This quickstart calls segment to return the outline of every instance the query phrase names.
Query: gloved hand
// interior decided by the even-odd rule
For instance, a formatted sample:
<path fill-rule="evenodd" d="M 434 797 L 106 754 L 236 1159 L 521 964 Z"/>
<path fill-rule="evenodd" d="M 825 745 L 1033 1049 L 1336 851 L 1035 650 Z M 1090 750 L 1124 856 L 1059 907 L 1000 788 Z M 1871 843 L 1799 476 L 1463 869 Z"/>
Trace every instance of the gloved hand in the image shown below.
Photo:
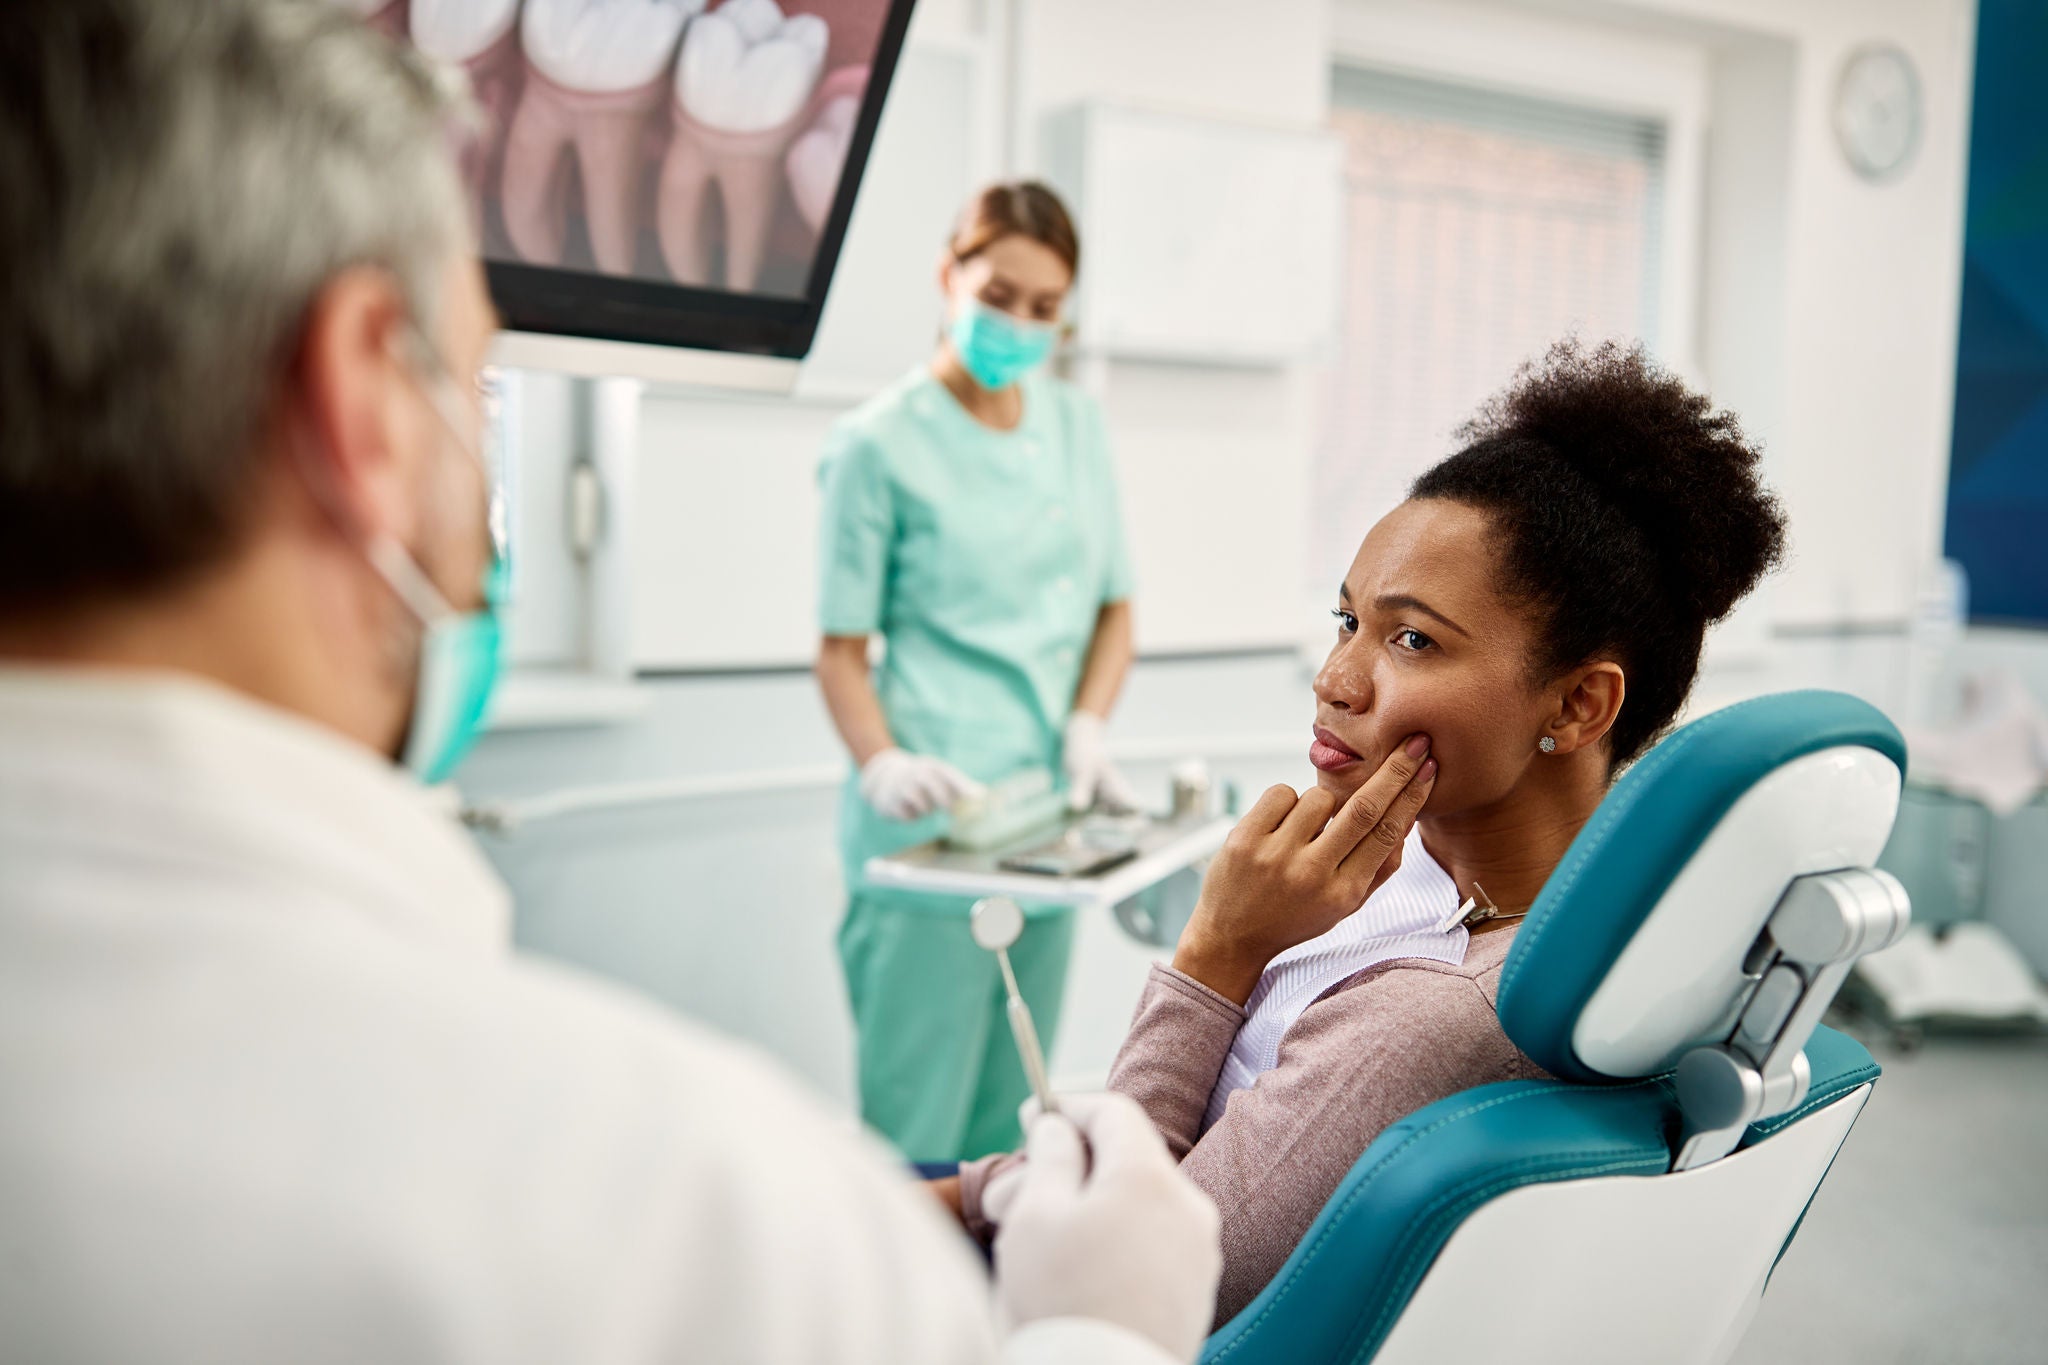
<path fill-rule="evenodd" d="M 860 770 L 859 788 L 862 798 L 881 815 L 899 821 L 917 820 L 937 809 L 947 808 L 964 796 L 981 794 L 985 788 L 950 764 L 934 757 L 913 754 L 893 747 L 874 754 Z"/>
<path fill-rule="evenodd" d="M 1107 758 L 1104 719 L 1090 712 L 1075 710 L 1065 726 L 1062 756 L 1062 765 L 1068 781 L 1070 806 L 1075 811 L 1084 811 L 1098 804 L 1116 812 L 1136 809 L 1135 795 L 1127 781 Z"/>
<path fill-rule="evenodd" d="M 1009 1196 L 994 1247 L 997 1310 L 1005 1331 L 1042 1319 L 1069 1317 L 1095 1318 L 1137 1332 L 1180 1360 L 1193 1361 L 1209 1331 L 1222 1264 L 1219 1215 L 1210 1198 L 1181 1175 L 1152 1124 L 1135 1102 L 1119 1093 L 1061 1099 L 1062 1114 L 1036 1117 L 1029 1129 L 1026 1163 Z"/>

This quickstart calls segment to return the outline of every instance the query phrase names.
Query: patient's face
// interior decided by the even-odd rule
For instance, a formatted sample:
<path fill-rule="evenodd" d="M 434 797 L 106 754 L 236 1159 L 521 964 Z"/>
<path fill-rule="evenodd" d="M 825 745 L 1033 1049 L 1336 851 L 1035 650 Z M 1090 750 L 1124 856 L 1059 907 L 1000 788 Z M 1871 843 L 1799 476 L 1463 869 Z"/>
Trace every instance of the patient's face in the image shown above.
<path fill-rule="evenodd" d="M 1310 755 L 1319 768 L 1319 785 L 1341 798 L 1352 794 L 1398 745 L 1417 732 L 1429 735 L 1440 773 L 1424 813 L 1432 818 L 1487 806 L 1508 797 L 1537 756 L 1536 743 L 1557 702 L 1532 686 L 1526 667 L 1533 639 L 1532 627 L 1496 587 L 1491 515 L 1466 505 L 1440 500 L 1410 500 L 1386 516 L 1368 533 L 1339 592 L 1336 643 L 1316 679 L 1317 725 L 1341 747 L 1319 743 Z M 1346 748 L 1361 757 L 1344 762 Z"/>

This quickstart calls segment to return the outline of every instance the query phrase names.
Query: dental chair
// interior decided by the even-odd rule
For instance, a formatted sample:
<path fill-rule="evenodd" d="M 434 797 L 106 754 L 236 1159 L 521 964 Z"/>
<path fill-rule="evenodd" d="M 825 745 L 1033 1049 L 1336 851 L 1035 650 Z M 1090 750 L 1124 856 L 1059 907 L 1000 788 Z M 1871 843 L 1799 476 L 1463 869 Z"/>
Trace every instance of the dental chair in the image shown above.
<path fill-rule="evenodd" d="M 1673 733 L 1621 777 L 1572 845 L 1529 914 L 1503 968 L 1498 1005 L 1507 1036 L 1556 1079 L 1483 1085 L 1422 1109 L 1383 1132 L 1357 1161 L 1271 1285 L 1211 1338 L 1201 1358 L 1216 1365 L 1317 1365 L 1321 1362 L 1722 1362 L 1734 1352 L 1786 1247 L 1872 1089 L 1879 1070 L 1863 1047 L 1818 1022 L 1856 959 L 1896 941 L 1908 924 L 1907 896 L 1891 875 L 1872 869 L 1896 813 L 1906 755 L 1898 730 L 1875 708 L 1843 694 L 1813 691 L 1767 696 L 1710 714 Z"/>

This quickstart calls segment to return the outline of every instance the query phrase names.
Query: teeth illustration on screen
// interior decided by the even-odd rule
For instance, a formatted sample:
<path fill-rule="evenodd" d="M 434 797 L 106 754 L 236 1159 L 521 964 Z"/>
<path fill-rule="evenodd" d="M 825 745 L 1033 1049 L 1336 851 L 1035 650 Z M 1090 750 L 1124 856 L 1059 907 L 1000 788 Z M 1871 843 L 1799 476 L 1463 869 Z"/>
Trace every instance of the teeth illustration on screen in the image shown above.
<path fill-rule="evenodd" d="M 664 163 L 657 200 L 657 217 L 664 258 L 681 283 L 712 285 L 711 244 L 703 221 L 707 189 L 717 181 L 723 214 L 726 288 L 751 289 L 758 282 L 782 186 L 782 160 L 817 89 L 831 35 L 824 20 L 809 14 L 786 16 L 774 0 L 728 0 L 694 21 L 684 39 L 675 80 L 674 136 Z"/>
<path fill-rule="evenodd" d="M 687 22 L 704 8 L 703 0 L 528 0 L 522 25 L 524 46 L 530 62 L 554 83 L 571 90 L 596 94 L 636 90 L 667 74 Z"/>
<path fill-rule="evenodd" d="M 567 236 L 567 159 L 573 154 L 592 251 L 600 269 L 613 274 L 631 273 L 636 253 L 646 140 L 685 26 L 703 8 L 704 0 L 527 0 L 520 28 L 528 76 L 507 136 L 501 198 L 507 232 L 520 257 L 541 264 L 560 264 Z"/>
<path fill-rule="evenodd" d="M 832 98 L 809 128 L 792 144 L 785 163 L 793 197 L 803 219 L 815 231 L 821 229 L 830 208 L 845 166 L 860 105 L 860 96 L 849 94 Z"/>
<path fill-rule="evenodd" d="M 808 14 L 785 18 L 774 0 L 731 0 L 693 25 L 685 39 L 676 81 L 676 95 L 686 111 L 702 124 L 726 132 L 758 132 L 784 125 L 802 109 L 818 80 L 830 35 L 823 20 Z"/>
<path fill-rule="evenodd" d="M 484 189 L 494 176 L 504 139 L 503 134 L 515 107 L 523 73 L 517 31 L 521 0 L 412 0 L 410 7 L 411 37 L 420 50 L 435 60 L 464 68 L 489 127 L 484 137 L 462 148 L 462 173 L 471 195 L 472 211 L 478 223 L 482 222 Z"/>
<path fill-rule="evenodd" d="M 412 0 L 410 10 L 411 35 L 414 43 L 428 55 L 446 63 L 466 64 L 478 58 L 510 36 L 518 18 L 521 0 Z"/>

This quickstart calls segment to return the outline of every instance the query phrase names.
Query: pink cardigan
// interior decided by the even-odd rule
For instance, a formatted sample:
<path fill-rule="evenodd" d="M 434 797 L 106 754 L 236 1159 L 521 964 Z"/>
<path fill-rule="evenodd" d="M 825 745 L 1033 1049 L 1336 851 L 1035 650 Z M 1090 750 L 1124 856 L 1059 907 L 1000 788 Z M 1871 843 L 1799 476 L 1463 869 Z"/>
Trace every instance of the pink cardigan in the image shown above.
<path fill-rule="evenodd" d="M 1217 1307 L 1219 1325 L 1240 1311 L 1275 1275 L 1351 1166 L 1383 1129 L 1418 1109 L 1474 1085 L 1546 1075 L 1505 1037 L 1495 1010 L 1499 976 L 1514 930 L 1474 935 L 1462 965 L 1407 958 L 1377 964 L 1333 986 L 1308 1007 L 1281 1041 L 1277 1067 L 1230 1097 L 1222 1118 L 1205 1133 L 1200 1126 L 1210 1095 L 1245 1014 L 1240 1007 L 1168 966 L 1154 966 L 1109 1079 L 1110 1089 L 1131 1095 L 1147 1112 L 1187 1174 L 1215 1200 L 1221 1212 L 1225 1266 Z M 962 1167 L 962 1213 L 970 1231 L 987 1240 L 995 1231 L 982 1214 L 981 1197 L 992 1174 L 1019 1157 L 1003 1154 Z"/>

